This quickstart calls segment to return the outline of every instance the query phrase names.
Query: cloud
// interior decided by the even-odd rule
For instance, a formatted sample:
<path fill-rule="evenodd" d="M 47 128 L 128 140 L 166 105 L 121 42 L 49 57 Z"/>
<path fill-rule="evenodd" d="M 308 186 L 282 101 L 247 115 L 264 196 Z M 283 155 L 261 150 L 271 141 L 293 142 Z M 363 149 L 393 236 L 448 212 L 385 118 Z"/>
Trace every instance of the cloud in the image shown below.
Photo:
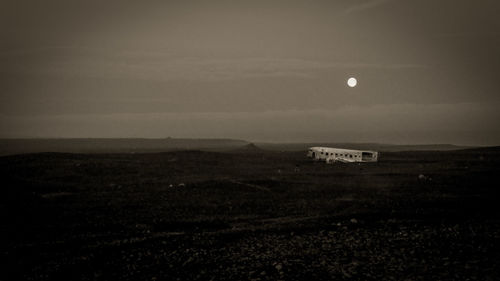
<path fill-rule="evenodd" d="M 297 141 L 319 140 L 336 141 L 422 143 L 442 143 L 497 144 L 500 139 L 500 132 L 495 121 L 500 117 L 496 104 L 487 105 L 476 103 L 461 103 L 457 104 L 432 104 L 426 105 L 404 104 L 362 106 L 347 106 L 334 110 L 317 109 L 313 110 L 295 110 L 248 112 L 194 112 L 172 113 L 153 113 L 75 114 L 28 116 L 2 115 L 0 126 L 3 132 L 11 132 L 9 136 L 116 137 L 164 137 L 168 136 L 185 137 L 227 137 L 254 140 Z"/>
<path fill-rule="evenodd" d="M 13 64 L 4 64 L 0 71 L 7 72 L 61 76 L 78 76 L 134 79 L 163 81 L 182 80 L 205 81 L 221 81 L 265 77 L 287 77 L 308 78 L 315 77 L 319 72 L 335 69 L 404 69 L 425 68 L 423 65 L 407 63 L 395 64 L 309 60 L 294 58 L 273 58 L 259 57 L 225 58 L 179 57 L 173 55 L 169 53 L 157 52 L 110 51 L 104 49 L 74 48 L 66 47 L 62 48 L 43 48 L 38 50 L 41 57 L 50 56 L 50 60 L 39 63 L 31 58 L 36 51 L 26 50 L 21 52 L 0 54 L 0 59 L 9 59 L 16 58 Z"/>
<path fill-rule="evenodd" d="M 370 9 L 378 7 L 387 3 L 391 1 L 392 0 L 372 0 L 370 1 L 366 1 L 363 3 L 351 6 L 347 9 L 344 12 L 347 14 L 356 13 L 354 12 L 359 12 Z"/>

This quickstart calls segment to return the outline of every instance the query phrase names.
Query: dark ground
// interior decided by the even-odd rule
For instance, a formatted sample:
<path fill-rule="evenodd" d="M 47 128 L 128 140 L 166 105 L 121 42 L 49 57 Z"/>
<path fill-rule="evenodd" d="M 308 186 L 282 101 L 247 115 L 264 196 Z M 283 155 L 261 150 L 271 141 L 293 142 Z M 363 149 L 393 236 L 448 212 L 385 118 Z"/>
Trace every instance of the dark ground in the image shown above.
<path fill-rule="evenodd" d="M 2 241 L 0 245 L 2 261 L 1 280 L 53 280 L 248 280 L 315 280 L 338 279 L 383 280 L 494 280 L 500 279 L 500 217 L 499 206 L 500 148 L 437 152 L 404 152 L 382 153 L 378 163 L 328 165 L 307 161 L 304 152 L 287 152 L 241 151 L 237 153 L 224 153 L 192 151 L 146 154 L 79 154 L 45 153 L 0 157 L 0 170 L 3 183 L 0 205 Z"/>

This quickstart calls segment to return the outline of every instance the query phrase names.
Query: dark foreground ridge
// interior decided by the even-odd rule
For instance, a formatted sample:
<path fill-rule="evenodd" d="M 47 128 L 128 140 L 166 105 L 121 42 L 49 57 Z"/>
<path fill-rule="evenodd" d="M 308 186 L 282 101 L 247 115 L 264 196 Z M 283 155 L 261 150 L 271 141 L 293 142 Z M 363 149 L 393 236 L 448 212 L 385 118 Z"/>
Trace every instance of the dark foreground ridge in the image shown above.
<path fill-rule="evenodd" d="M 497 148 L 454 151 L 383 152 L 378 163 L 327 165 L 306 160 L 303 152 L 272 152 L 249 146 L 246 153 L 229 153 L 194 151 L 140 154 L 89 154 L 43 153 L 0 157 L 0 169 L 3 182 L 0 209 L 3 219 L 1 253 L 4 264 L 1 280 L 344 280 L 494 280 L 500 273 L 500 216 L 498 200 L 500 193 L 496 179 L 499 173 L 500 152 Z"/>

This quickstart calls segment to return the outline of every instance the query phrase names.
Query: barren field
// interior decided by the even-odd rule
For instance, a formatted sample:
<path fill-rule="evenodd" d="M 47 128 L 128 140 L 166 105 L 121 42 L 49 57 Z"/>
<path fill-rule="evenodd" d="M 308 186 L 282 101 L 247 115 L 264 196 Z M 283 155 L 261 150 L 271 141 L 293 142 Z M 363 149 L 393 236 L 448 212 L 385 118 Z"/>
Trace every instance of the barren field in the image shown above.
<path fill-rule="evenodd" d="M 3 183 L 0 204 L 2 241 L 1 245 L 2 267 L 0 279 L 9 280 L 328 280 L 334 279 L 377 280 L 497 280 L 500 275 L 500 225 L 499 198 L 500 148 L 451 151 L 381 153 L 379 163 L 325 165 L 305 159 L 305 152 L 242 151 L 231 153 L 193 151 L 141 154 L 84 154 L 42 153 L 0 157 L 0 169 Z"/>

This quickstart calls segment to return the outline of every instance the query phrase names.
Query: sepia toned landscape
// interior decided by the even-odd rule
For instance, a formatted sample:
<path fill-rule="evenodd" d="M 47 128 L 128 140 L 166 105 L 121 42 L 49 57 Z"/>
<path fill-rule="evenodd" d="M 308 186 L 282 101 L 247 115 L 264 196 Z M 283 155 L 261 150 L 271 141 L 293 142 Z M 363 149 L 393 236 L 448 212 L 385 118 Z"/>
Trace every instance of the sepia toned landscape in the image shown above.
<path fill-rule="evenodd" d="M 0 229 L 0 281 L 23 280 L 154 280 L 262 280 L 500 280 L 500 125 L 500 1 L 494 0 L 117 0 L 1 0 L 0 5 Z"/>

